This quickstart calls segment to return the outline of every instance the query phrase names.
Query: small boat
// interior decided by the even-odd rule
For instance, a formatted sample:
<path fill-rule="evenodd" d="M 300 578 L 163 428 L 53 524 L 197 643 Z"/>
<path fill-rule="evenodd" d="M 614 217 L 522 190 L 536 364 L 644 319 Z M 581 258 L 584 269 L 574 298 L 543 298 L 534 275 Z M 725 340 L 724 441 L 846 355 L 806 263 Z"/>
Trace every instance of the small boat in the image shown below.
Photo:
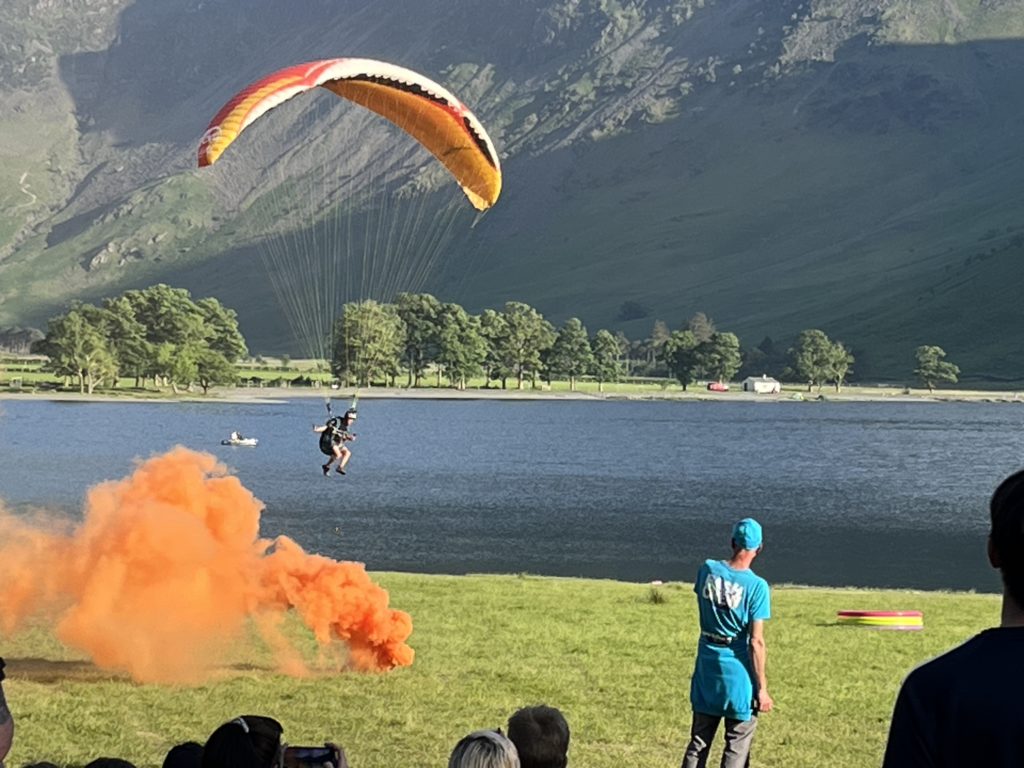
<path fill-rule="evenodd" d="M 245 437 L 236 432 L 233 432 L 230 437 L 221 441 L 221 445 L 232 446 L 245 446 L 254 447 L 258 445 L 258 439 L 253 437 Z"/>

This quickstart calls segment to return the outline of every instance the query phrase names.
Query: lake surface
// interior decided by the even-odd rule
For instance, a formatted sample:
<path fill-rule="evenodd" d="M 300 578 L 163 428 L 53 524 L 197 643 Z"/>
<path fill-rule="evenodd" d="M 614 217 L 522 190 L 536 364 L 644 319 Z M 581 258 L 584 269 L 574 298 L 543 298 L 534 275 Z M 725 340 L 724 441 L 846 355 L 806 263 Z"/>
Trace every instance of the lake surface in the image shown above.
<path fill-rule="evenodd" d="M 311 552 L 365 562 L 370 569 L 452 573 L 517 572 L 644 581 L 656 579 L 691 581 L 704 558 L 727 556 L 731 523 L 742 516 L 756 516 L 765 526 L 765 548 L 754 569 L 774 583 L 1000 590 L 998 576 L 985 562 L 988 499 L 1000 479 L 1024 464 L 1024 405 L 991 403 L 539 401 L 363 399 L 348 476 L 324 478 L 312 424 L 326 417 L 323 400 L 301 399 L 276 404 L 39 402 L 0 400 L 0 499 L 16 512 L 36 505 L 80 517 L 85 490 L 101 480 L 124 478 L 138 460 L 179 444 L 216 454 L 266 506 L 261 525 L 263 536 L 289 535 Z M 257 448 L 231 448 L 218 443 L 234 429 L 261 439 Z"/>

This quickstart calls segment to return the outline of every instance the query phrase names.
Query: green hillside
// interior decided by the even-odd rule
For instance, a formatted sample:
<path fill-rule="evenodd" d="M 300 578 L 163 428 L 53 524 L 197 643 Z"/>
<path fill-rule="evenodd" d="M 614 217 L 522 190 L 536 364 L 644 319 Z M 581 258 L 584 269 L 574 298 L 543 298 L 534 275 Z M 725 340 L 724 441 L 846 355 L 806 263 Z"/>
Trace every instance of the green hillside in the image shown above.
<path fill-rule="evenodd" d="M 556 322 L 578 314 L 593 331 L 603 326 L 645 338 L 657 318 L 675 326 L 700 310 L 753 346 L 766 335 L 784 343 L 805 328 L 818 327 L 853 348 L 859 377 L 905 379 L 918 344 L 940 344 L 971 380 L 1024 378 L 1024 336 L 1016 333 L 1015 285 L 1024 243 L 1019 127 L 1024 100 L 1018 81 L 1024 58 L 1024 0 L 782 0 L 492 1 L 486 5 L 392 0 L 369 7 L 354 1 L 311 0 L 290 12 L 270 2 L 175 0 L 15 0 L 0 10 L 0 39 L 9 40 L 0 68 L 0 137 L 0 325 L 39 325 L 73 298 L 93 299 L 160 279 L 235 306 L 253 351 L 298 350 L 264 264 L 269 247 L 279 265 L 348 253 L 363 271 L 339 270 L 331 289 L 340 297 L 419 288 L 477 310 L 515 299 L 530 302 Z M 327 96 L 294 101 L 265 116 L 213 169 L 193 170 L 196 141 L 213 112 L 237 89 L 278 66 L 341 54 L 394 60 L 446 83 L 482 117 L 502 155 L 505 188 L 497 206 L 480 219 L 461 213 L 448 225 L 445 190 L 431 192 L 418 203 L 393 203 L 446 183 L 431 159 L 400 134 Z M 645 318 L 619 319 L 625 300 L 649 308 Z M 352 200 L 371 196 L 371 213 Z M 332 204 L 307 199 L 313 188 Z"/>

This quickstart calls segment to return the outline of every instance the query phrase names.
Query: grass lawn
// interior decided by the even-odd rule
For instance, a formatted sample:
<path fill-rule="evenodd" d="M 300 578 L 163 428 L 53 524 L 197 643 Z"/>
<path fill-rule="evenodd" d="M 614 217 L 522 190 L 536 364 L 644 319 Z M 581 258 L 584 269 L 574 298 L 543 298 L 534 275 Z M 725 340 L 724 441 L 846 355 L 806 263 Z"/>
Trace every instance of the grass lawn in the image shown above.
<path fill-rule="evenodd" d="M 45 759 L 64 765 L 81 765 L 100 755 L 125 757 L 140 766 L 159 765 L 168 747 L 187 739 L 202 740 L 220 723 L 242 713 L 268 714 L 282 721 L 289 744 L 316 744 L 331 738 L 346 748 L 352 768 L 397 768 L 445 765 L 454 742 L 470 730 L 502 726 L 518 706 L 543 702 L 563 709 L 572 730 L 570 765 L 603 768 L 678 766 L 690 722 L 688 688 L 697 637 L 695 601 L 689 584 L 649 585 L 525 576 L 437 576 L 381 572 L 374 577 L 390 591 L 393 606 L 413 614 L 414 666 L 384 674 L 350 673 L 293 680 L 269 670 L 267 651 L 240 641 L 235 662 L 204 686 L 192 687 L 141 685 L 99 670 L 57 642 L 47 627 L 4 639 L 1 651 L 8 661 L 8 698 L 19 728 L 9 766 Z M 998 622 L 999 600 L 995 595 L 814 589 L 780 586 L 773 591 L 773 617 L 767 628 L 769 684 L 777 709 L 763 717 L 754 746 L 755 764 L 780 768 L 821 765 L 858 767 L 879 764 L 897 686 L 911 667 Z M 925 631 L 890 632 L 835 625 L 837 609 L 923 610 Z"/>

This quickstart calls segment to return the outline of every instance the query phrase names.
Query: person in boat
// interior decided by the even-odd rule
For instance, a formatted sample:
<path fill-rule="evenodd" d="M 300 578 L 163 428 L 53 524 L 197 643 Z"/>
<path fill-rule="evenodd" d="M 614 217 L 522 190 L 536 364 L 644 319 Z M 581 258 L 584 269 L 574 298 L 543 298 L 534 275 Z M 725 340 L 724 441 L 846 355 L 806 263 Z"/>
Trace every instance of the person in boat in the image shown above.
<path fill-rule="evenodd" d="M 331 416 L 324 425 L 314 427 L 314 431 L 320 434 L 319 447 L 322 453 L 329 457 L 327 463 L 322 465 L 322 471 L 325 476 L 329 475 L 332 464 L 337 463 L 336 471 L 340 474 L 346 474 L 345 468 L 351 457 L 351 451 L 345 444 L 354 440 L 356 436 L 349 430 L 357 417 L 356 408 L 349 408 L 343 416 Z"/>

